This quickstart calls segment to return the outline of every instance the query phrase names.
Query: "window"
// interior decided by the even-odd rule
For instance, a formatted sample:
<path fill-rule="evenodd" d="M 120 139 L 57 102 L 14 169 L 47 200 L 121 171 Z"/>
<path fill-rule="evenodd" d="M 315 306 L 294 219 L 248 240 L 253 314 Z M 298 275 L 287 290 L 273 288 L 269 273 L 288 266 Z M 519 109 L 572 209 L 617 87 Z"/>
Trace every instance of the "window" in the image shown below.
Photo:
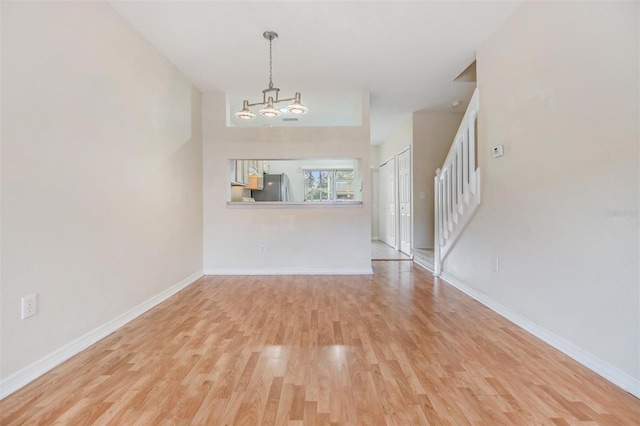
<path fill-rule="evenodd" d="M 354 190 L 353 185 L 354 177 L 354 173 L 353 169 L 309 169 L 304 171 L 304 201 L 343 201 L 354 200 Z"/>

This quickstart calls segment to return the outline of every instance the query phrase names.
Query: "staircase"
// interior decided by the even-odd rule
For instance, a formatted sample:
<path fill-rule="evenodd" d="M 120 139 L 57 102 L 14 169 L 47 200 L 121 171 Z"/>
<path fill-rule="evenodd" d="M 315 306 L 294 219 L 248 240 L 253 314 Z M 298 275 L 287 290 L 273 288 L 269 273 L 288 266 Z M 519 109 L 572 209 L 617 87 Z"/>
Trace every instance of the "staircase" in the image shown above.
<path fill-rule="evenodd" d="M 436 170 L 435 185 L 435 226 L 434 267 L 433 272 L 435 276 L 440 276 L 442 263 L 452 248 L 480 203 L 480 171 L 477 167 L 476 150 L 476 134 L 477 118 L 479 107 L 479 96 L 477 88 L 472 97 L 442 168 Z"/>

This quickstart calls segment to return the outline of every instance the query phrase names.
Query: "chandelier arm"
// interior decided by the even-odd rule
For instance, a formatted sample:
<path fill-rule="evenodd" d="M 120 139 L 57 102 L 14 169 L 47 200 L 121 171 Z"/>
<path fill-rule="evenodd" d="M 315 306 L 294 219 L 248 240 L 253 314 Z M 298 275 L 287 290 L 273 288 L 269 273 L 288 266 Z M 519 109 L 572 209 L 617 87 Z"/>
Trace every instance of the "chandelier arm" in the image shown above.
<path fill-rule="evenodd" d="M 279 93 L 280 89 L 279 88 L 275 88 L 271 87 L 267 89 L 264 89 L 263 92 L 263 102 L 267 103 L 265 102 L 269 101 L 266 99 L 268 98 L 267 93 L 274 92 L 275 92 L 275 97 L 274 102 L 279 102 Z"/>
<path fill-rule="evenodd" d="M 273 98 L 272 103 L 277 103 L 290 101 L 294 101 L 295 99 L 295 97 L 291 97 L 293 98 L 280 99 L 276 100 L 274 99 Z M 248 103 L 247 106 L 249 107 L 263 105 L 267 105 L 268 103 L 268 99 L 267 101 L 252 103 Z"/>
<path fill-rule="evenodd" d="M 272 101 L 275 103 L 278 102 L 282 102 L 291 101 L 295 100 L 295 97 L 291 97 L 293 98 L 289 98 L 276 100 Z"/>

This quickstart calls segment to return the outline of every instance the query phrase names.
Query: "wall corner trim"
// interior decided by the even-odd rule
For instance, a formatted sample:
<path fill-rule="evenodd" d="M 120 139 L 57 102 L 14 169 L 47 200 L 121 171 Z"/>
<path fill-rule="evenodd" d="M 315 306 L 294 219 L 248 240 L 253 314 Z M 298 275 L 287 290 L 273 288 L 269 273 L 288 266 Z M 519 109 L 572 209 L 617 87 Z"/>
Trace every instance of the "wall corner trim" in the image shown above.
<path fill-rule="evenodd" d="M 199 271 L 163 291 L 95 329 L 73 340 L 37 361 L 23 368 L 0 382 L 0 400 L 23 387 L 49 371 L 115 331 L 196 281 L 204 275 L 203 271 Z"/>
<path fill-rule="evenodd" d="M 640 380 L 622 371 L 616 367 L 600 359 L 591 353 L 579 347 L 567 340 L 555 334 L 524 317 L 507 307 L 465 284 L 447 273 L 443 272 L 439 278 L 453 286 L 518 326 L 571 358 L 635 397 L 640 398 Z"/>

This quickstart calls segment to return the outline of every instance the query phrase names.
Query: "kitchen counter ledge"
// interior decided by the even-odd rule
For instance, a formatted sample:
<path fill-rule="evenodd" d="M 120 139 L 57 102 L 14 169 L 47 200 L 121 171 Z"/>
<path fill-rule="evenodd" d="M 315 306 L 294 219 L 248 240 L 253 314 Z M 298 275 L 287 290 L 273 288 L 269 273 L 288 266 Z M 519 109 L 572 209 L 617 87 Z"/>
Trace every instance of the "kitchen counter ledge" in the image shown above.
<path fill-rule="evenodd" d="M 305 208 L 303 209 L 312 208 L 345 208 L 362 207 L 363 203 L 362 201 L 323 202 L 295 202 L 262 201 L 258 202 L 227 202 L 227 208 L 249 208 L 253 209 L 268 208 Z"/>

